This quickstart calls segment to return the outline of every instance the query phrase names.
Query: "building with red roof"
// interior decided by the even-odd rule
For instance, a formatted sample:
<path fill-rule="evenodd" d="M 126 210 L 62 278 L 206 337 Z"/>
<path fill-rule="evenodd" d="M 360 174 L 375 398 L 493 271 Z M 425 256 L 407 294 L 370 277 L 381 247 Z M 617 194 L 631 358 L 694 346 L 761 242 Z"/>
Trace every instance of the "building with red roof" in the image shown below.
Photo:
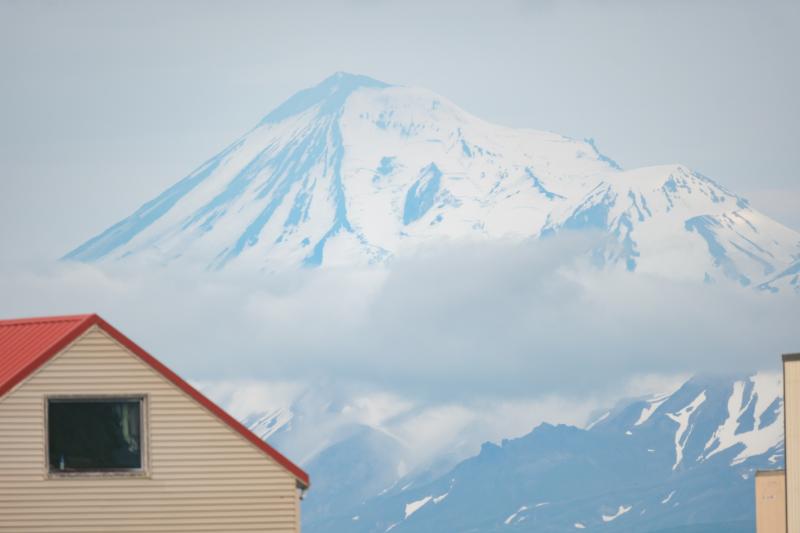
<path fill-rule="evenodd" d="M 299 532 L 301 495 L 309 486 L 309 475 L 101 318 L 95 314 L 0 321 L 0 531 L 28 531 L 69 533 L 154 531 Z"/>

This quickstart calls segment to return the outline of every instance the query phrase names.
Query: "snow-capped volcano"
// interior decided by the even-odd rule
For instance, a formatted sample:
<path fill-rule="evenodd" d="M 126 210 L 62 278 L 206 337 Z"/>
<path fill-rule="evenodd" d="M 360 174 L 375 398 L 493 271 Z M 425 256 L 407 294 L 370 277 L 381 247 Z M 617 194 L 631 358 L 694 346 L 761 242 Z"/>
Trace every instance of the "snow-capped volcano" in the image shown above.
<path fill-rule="evenodd" d="M 316 86 L 296 93 L 235 142 L 128 217 L 67 254 L 66 259 L 90 262 L 132 257 L 163 264 L 189 262 L 220 270 L 233 264 L 268 271 L 300 266 L 376 264 L 436 238 L 462 239 L 543 237 L 565 229 L 596 229 L 608 236 L 596 255 L 604 264 L 619 264 L 626 269 L 692 279 L 731 279 L 738 283 L 772 289 L 793 285 L 800 290 L 795 270 L 800 258 L 800 235 L 750 208 L 746 201 L 707 178 L 680 165 L 654 167 L 623 171 L 618 164 L 598 151 L 592 140 L 581 141 L 546 132 L 497 126 L 478 119 L 438 95 L 425 90 L 391 85 L 363 76 L 338 73 Z"/>

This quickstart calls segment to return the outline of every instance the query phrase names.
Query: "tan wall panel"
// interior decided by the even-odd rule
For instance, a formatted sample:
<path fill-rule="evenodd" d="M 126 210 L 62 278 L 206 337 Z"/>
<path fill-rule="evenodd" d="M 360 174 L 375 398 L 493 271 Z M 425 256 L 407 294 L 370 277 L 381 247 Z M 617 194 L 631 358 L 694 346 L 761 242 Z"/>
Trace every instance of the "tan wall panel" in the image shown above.
<path fill-rule="evenodd" d="M 145 532 L 294 532 L 299 530 L 299 505 L 294 478 L 272 459 L 95 326 L 72 345 L 0 400 L 0 531 L 40 533 Z M 106 477 L 48 478 L 45 455 L 45 397 L 71 394 L 125 394 L 146 396 L 148 476 L 143 478 Z"/>
<path fill-rule="evenodd" d="M 800 381 L 800 361 L 784 361 L 784 413 L 786 458 L 785 462 L 786 472 L 786 492 L 787 526 L 789 532 L 800 532 Z"/>
<path fill-rule="evenodd" d="M 756 517 L 756 533 L 786 533 L 785 471 L 770 471 L 768 472 L 757 472 L 755 479 Z"/>

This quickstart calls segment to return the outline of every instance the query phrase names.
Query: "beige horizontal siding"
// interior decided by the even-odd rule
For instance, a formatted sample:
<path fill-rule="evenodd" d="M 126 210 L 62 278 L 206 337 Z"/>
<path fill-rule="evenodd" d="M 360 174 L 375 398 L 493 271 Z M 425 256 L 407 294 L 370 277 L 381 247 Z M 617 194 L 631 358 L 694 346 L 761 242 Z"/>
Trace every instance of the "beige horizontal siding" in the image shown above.
<path fill-rule="evenodd" d="M 294 478 L 276 462 L 95 326 L 76 342 L 0 400 L 0 532 L 56 533 L 133 532 L 294 532 L 299 530 L 299 507 Z M 148 471 L 146 477 L 99 477 L 47 478 L 44 405 L 47 395 L 92 395 L 146 395 Z"/>
<path fill-rule="evenodd" d="M 786 516 L 785 471 L 768 471 L 766 472 L 757 472 L 755 478 L 756 520 L 756 533 L 786 533 Z"/>

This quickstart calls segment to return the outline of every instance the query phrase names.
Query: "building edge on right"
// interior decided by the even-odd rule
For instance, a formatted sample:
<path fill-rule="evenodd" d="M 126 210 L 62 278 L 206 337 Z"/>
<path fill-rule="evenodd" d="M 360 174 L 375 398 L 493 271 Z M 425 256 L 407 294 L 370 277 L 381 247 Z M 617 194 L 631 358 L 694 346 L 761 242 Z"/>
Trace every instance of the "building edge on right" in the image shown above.
<path fill-rule="evenodd" d="M 786 533 L 786 503 L 785 470 L 765 470 L 755 472 L 756 528 L 757 533 Z"/>
<path fill-rule="evenodd" d="M 789 353 L 782 356 L 783 368 L 784 403 L 784 437 L 785 459 L 785 489 L 786 507 L 785 516 L 787 532 L 800 532 L 800 402 L 800 359 L 800 353 Z"/>
<path fill-rule="evenodd" d="M 788 353 L 782 355 L 783 374 L 784 423 L 785 470 L 770 470 L 757 472 L 755 477 L 756 533 L 775 533 L 800 532 L 800 353 Z"/>

